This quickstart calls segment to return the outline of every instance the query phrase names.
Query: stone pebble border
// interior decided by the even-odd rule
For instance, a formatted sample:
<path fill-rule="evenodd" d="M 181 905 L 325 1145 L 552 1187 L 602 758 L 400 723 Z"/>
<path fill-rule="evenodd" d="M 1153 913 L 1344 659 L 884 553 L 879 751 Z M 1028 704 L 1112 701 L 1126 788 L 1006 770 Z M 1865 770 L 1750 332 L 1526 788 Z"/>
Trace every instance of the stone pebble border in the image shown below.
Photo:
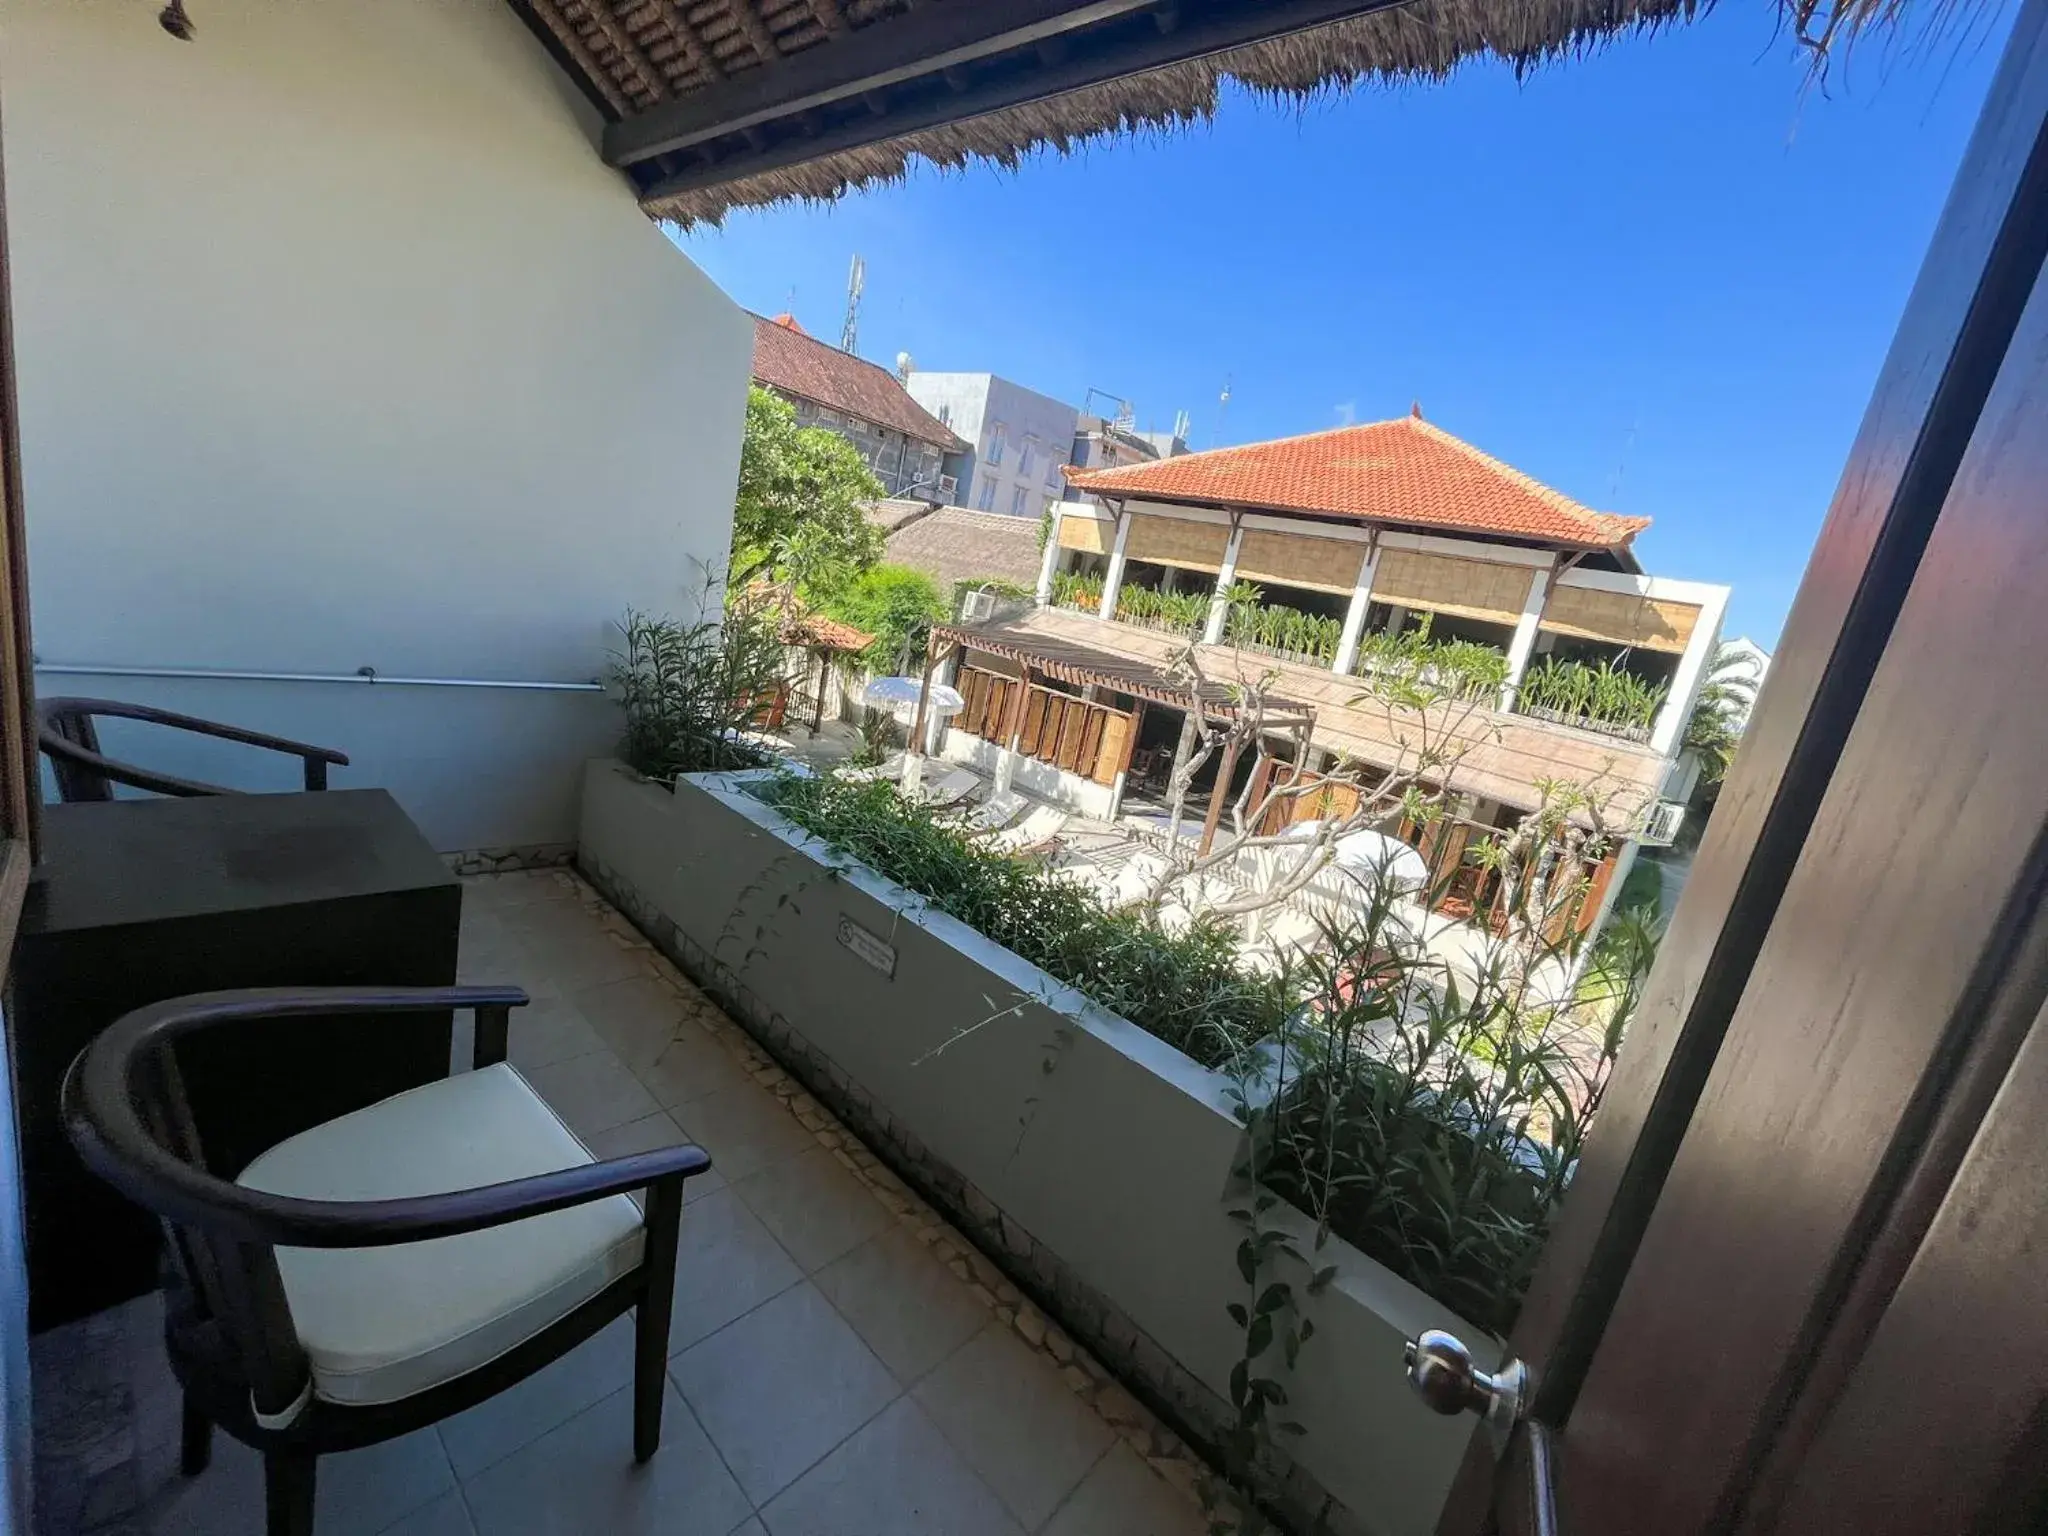
<path fill-rule="evenodd" d="M 554 883 L 575 897 L 621 947 L 635 951 L 691 1018 L 720 1043 L 882 1206 L 960 1280 L 995 1319 L 1055 1366 L 1064 1382 L 1164 1480 L 1198 1508 L 1207 1508 L 1203 1490 L 1214 1476 L 1212 1469 L 1178 1436 L 1116 1381 L 1101 1363 L 1026 1298 L 980 1250 L 913 1191 L 770 1056 L 593 886 L 572 869 L 549 867 L 472 877 L 481 880 L 540 880 Z"/>

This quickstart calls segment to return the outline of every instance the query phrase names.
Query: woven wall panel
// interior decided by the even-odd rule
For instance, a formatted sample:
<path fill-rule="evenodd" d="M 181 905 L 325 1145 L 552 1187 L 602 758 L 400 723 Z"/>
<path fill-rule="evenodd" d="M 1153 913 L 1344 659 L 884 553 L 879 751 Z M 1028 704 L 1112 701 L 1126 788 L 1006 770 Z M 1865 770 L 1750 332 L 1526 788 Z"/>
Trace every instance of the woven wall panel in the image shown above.
<path fill-rule="evenodd" d="M 1551 593 L 1539 628 L 1552 633 L 1676 654 L 1684 651 L 1699 620 L 1700 610 L 1695 605 L 1562 585 Z"/>
<path fill-rule="evenodd" d="M 1113 525 L 1090 518 L 1062 517 L 1059 523 L 1059 544 L 1062 549 L 1099 554 L 1108 554 L 1113 546 L 1114 536 Z"/>
<path fill-rule="evenodd" d="M 1230 531 L 1225 526 L 1157 516 L 1133 514 L 1126 544 L 1126 558 L 1213 574 L 1220 570 Z"/>
<path fill-rule="evenodd" d="M 1357 542 L 1315 538 L 1257 530 L 1245 531 L 1236 568 L 1237 579 L 1277 583 L 1344 595 L 1353 592 L 1365 548 Z"/>
<path fill-rule="evenodd" d="M 1528 597 L 1534 572 L 1526 567 L 1392 549 L 1382 551 L 1375 571 L 1371 594 L 1374 601 L 1507 625 L 1517 624 Z"/>

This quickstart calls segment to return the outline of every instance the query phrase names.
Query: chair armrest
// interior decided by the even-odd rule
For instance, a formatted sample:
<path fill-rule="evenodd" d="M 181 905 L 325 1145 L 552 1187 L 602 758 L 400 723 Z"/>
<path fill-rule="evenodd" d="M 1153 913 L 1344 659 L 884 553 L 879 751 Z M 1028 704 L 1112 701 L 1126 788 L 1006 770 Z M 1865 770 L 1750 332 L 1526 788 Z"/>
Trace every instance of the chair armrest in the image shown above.
<path fill-rule="evenodd" d="M 97 717 L 125 718 L 209 736 L 340 766 L 348 766 L 350 759 L 340 751 L 143 704 L 115 700 L 55 698 L 39 701 L 38 712 L 45 718 L 73 711 Z"/>

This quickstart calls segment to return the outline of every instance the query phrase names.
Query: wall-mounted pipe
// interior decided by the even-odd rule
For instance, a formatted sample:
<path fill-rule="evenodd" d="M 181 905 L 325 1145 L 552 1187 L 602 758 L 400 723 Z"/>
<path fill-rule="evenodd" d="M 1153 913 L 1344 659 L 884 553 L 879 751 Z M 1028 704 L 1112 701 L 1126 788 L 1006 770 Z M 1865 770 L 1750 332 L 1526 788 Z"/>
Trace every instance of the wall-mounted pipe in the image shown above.
<path fill-rule="evenodd" d="M 546 681 L 400 676 L 383 675 L 366 666 L 352 673 L 287 672 L 199 668 L 47 663 L 39 660 L 34 663 L 36 672 L 53 675 L 354 684 L 491 689 L 556 692 L 602 693 L 605 685 L 596 681 Z"/>

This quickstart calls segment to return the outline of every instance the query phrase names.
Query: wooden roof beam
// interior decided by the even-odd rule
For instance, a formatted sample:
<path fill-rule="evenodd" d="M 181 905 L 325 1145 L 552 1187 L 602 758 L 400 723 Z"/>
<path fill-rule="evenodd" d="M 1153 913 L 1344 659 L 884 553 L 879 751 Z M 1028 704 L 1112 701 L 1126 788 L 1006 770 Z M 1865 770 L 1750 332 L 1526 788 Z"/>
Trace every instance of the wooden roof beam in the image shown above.
<path fill-rule="evenodd" d="M 812 107 L 824 106 L 1088 26 L 1116 16 L 1147 11 L 1157 0 L 980 0 L 976 4 L 932 7 L 872 25 L 783 61 L 770 76 L 732 80 L 659 107 L 613 127 L 605 136 L 604 157 L 615 166 L 626 166 Z M 766 31 L 742 1 L 734 6 L 735 19 Z"/>
<path fill-rule="evenodd" d="M 651 199 L 789 166 L 1252 43 L 1391 8 L 1404 0 L 1220 0 L 1163 33 L 1153 20 L 1157 0 L 977 0 L 977 4 L 923 8 L 784 59 L 777 66 L 676 98 L 606 128 L 602 149 L 607 162 L 623 169 L 812 111 L 856 100 L 888 102 L 888 112 L 841 116 L 824 133 L 776 133 L 763 148 L 651 178 L 640 194 Z M 943 74 L 1014 52 L 1022 61 L 1006 59 L 963 91 L 947 87 Z"/>

